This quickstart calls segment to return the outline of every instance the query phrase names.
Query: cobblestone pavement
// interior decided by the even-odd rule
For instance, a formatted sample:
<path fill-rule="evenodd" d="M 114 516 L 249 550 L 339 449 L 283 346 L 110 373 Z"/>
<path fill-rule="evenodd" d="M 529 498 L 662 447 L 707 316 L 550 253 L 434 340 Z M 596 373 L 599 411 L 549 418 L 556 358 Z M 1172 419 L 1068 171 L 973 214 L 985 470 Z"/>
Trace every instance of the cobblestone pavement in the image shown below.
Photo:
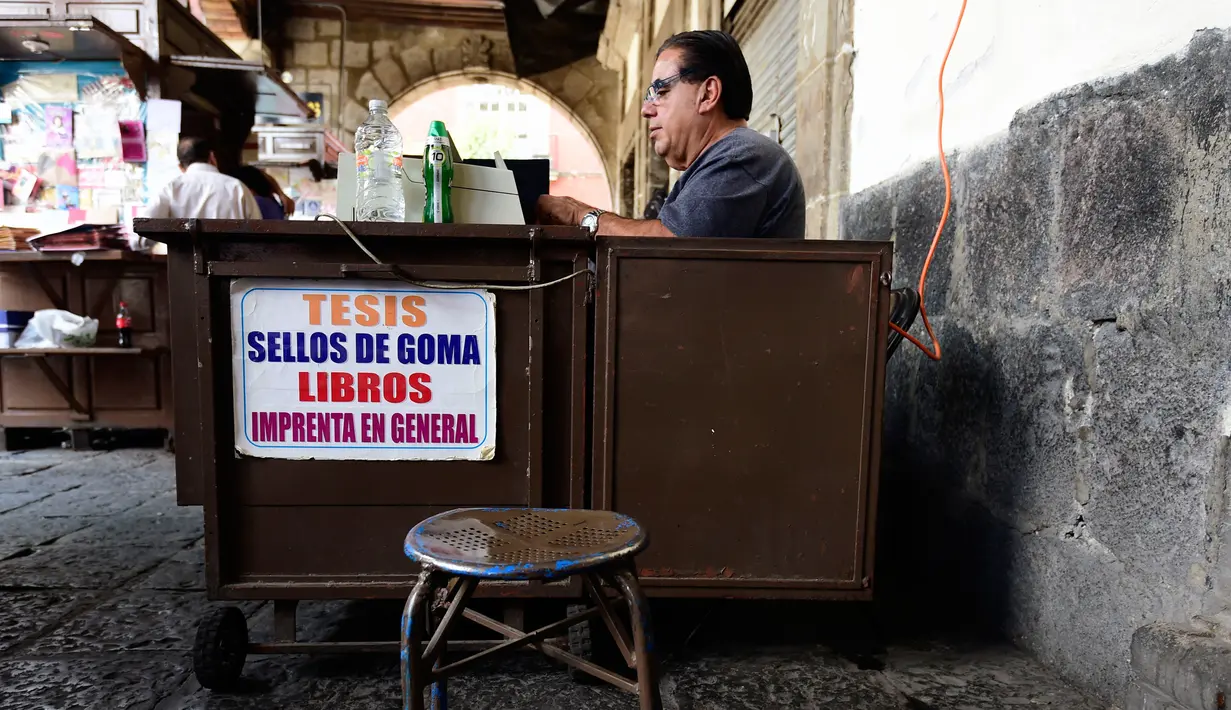
<path fill-rule="evenodd" d="M 201 509 L 176 507 L 172 457 L 158 450 L 130 449 L 105 453 L 46 450 L 0 454 L 0 710 L 116 709 L 153 710 L 360 710 L 401 707 L 395 655 L 248 657 L 242 691 L 224 695 L 202 690 L 192 675 L 189 655 L 196 624 L 211 604 L 204 593 Z M 1101 708 L 1052 676 L 1022 652 L 1000 645 L 884 644 L 858 649 L 845 642 L 817 642 L 805 609 L 780 605 L 740 606 L 725 602 L 675 602 L 654 606 L 666 654 L 663 690 L 666 708 L 721 710 L 744 708 L 904 709 L 967 710 L 1029 706 L 1069 710 Z M 635 699 L 604 687 L 572 683 L 562 667 L 525 653 L 494 661 L 450 681 L 450 706 L 461 709 L 634 709 Z M 397 605 L 357 602 L 302 604 L 299 626 L 306 640 L 396 638 Z M 244 604 L 253 638 L 269 638 L 272 614 L 269 604 Z"/>

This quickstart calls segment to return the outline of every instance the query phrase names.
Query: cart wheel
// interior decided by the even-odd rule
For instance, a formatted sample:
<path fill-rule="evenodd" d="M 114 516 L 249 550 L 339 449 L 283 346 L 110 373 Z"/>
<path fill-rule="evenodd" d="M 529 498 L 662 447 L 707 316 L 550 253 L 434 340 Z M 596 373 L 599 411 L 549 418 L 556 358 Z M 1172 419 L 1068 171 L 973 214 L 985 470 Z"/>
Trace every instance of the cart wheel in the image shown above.
<path fill-rule="evenodd" d="M 227 606 L 213 609 L 202 619 L 197 628 L 192 654 L 193 670 L 200 685 L 207 689 L 225 692 L 235 687 L 240 677 L 246 657 L 248 642 L 248 632 L 244 616 L 238 608 Z"/>
<path fill-rule="evenodd" d="M 592 634 L 592 620 L 587 620 L 568 628 L 568 635 L 569 652 L 587 661 L 595 662 Z M 568 666 L 568 672 L 571 679 L 580 684 L 590 684 L 598 682 L 596 678 L 572 666 Z M 585 612 L 589 607 L 584 604 L 567 605 L 566 614 L 570 616 Z"/>

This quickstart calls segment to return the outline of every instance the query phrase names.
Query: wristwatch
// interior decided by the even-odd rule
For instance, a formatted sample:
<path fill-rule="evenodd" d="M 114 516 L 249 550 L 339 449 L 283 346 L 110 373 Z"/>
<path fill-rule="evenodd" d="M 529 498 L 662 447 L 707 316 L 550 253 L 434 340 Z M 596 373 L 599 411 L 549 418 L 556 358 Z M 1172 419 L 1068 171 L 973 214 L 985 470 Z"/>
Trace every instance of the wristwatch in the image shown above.
<path fill-rule="evenodd" d="M 591 236 L 595 235 L 597 231 L 599 218 L 605 211 L 597 208 L 585 214 L 581 220 L 580 226 L 588 230 Z"/>

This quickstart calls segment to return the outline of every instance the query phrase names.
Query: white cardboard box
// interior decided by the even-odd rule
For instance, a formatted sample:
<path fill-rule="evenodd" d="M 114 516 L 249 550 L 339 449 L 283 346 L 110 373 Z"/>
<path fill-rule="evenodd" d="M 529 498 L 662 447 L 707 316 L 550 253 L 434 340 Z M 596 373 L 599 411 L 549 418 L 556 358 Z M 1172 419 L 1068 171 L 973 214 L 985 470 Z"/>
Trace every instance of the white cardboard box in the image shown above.
<path fill-rule="evenodd" d="M 496 168 L 455 163 L 451 194 L 454 223 L 524 225 L 525 221 L 513 173 L 505 167 L 502 160 L 496 155 Z M 402 181 L 405 197 L 405 222 L 421 223 L 426 193 L 422 175 L 422 159 L 404 156 Z M 354 153 L 344 152 L 338 156 L 337 217 L 345 221 L 354 221 L 356 181 Z"/>

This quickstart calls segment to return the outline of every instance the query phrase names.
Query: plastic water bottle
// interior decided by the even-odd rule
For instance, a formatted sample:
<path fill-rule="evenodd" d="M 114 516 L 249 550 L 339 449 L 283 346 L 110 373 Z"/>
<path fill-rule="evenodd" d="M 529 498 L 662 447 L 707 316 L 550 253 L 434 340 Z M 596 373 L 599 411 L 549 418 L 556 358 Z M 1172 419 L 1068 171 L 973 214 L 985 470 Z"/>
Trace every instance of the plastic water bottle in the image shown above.
<path fill-rule="evenodd" d="M 450 223 L 454 222 L 451 204 L 451 185 L 453 178 L 452 148 L 446 127 L 442 121 L 432 121 L 424 150 L 423 173 L 425 188 L 425 197 L 423 223 Z"/>
<path fill-rule="evenodd" d="M 389 118 L 386 101 L 372 99 L 369 103 L 369 116 L 355 132 L 356 188 L 356 217 L 358 221 L 403 222 L 405 214 L 405 200 L 401 182 L 402 150 L 402 137 Z"/>

